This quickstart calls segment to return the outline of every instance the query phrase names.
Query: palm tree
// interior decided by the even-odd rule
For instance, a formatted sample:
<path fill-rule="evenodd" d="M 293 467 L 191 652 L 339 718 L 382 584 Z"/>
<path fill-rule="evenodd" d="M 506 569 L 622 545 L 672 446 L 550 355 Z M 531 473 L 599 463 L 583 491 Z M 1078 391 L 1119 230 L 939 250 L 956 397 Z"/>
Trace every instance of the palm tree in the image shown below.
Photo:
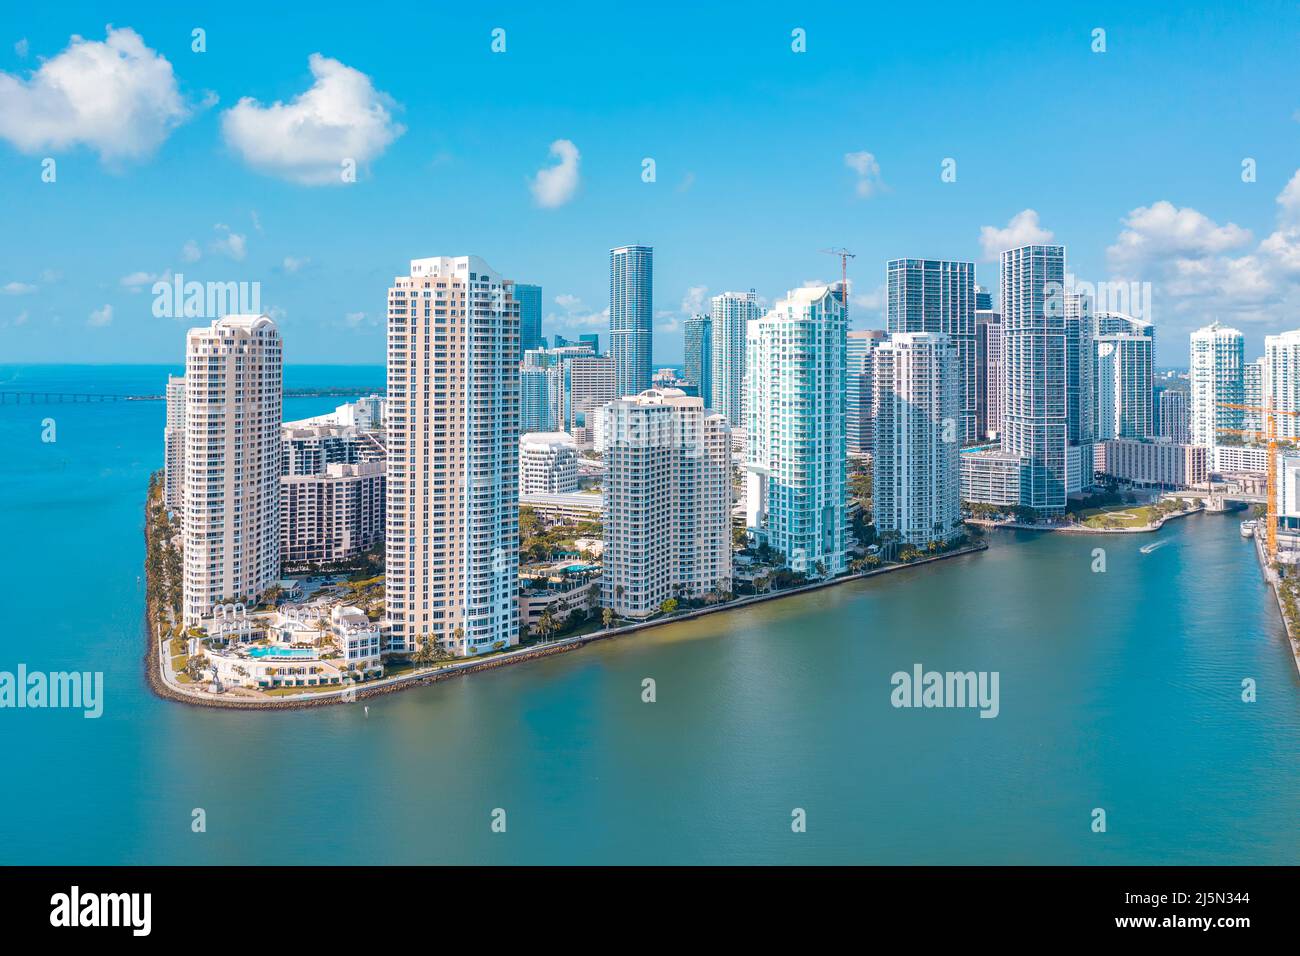
<path fill-rule="evenodd" d="M 606 630 L 610 628 L 614 615 L 612 609 L 606 606 L 602 611 L 602 617 L 603 625 Z"/>

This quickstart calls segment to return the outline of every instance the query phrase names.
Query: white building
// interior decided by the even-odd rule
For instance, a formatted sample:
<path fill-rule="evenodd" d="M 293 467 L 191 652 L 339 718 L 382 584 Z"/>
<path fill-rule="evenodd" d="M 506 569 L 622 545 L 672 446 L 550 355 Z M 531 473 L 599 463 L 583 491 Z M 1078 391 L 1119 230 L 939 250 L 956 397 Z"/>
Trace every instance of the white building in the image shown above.
<path fill-rule="evenodd" d="M 166 387 L 166 422 L 164 430 L 165 453 L 164 458 L 164 504 L 166 509 L 179 515 L 183 515 L 186 397 L 184 376 L 169 375 Z"/>
<path fill-rule="evenodd" d="M 1266 446 L 1258 445 L 1245 446 L 1239 445 L 1216 445 L 1210 447 L 1210 469 L 1214 474 L 1222 476 L 1231 475 L 1265 475 L 1267 471 L 1268 454 Z"/>
<path fill-rule="evenodd" d="M 746 332 L 750 322 L 759 318 L 762 312 L 756 292 L 752 289 L 747 292 L 726 292 L 711 298 L 712 346 L 712 409 L 722 414 L 734 429 L 744 426 L 744 398 L 746 355 Z"/>
<path fill-rule="evenodd" d="M 1153 328 L 1149 323 L 1118 313 L 1100 313 L 1097 317 L 1097 333 L 1095 339 L 1096 374 L 1094 380 L 1094 409 L 1096 437 L 1099 442 L 1116 438 L 1145 438 L 1154 434 L 1152 401 L 1153 393 Z"/>
<path fill-rule="evenodd" d="M 279 474 L 282 371 L 281 337 L 273 321 L 265 315 L 227 315 L 205 328 L 191 329 L 187 335 L 185 384 L 186 400 L 184 475 L 184 565 L 183 614 L 186 625 L 199 621 L 216 603 L 256 601 L 280 576 Z"/>
<path fill-rule="evenodd" d="M 959 459 L 961 410 L 958 354 L 947 334 L 926 332 L 895 333 L 874 350 L 873 500 L 876 529 L 883 539 L 919 546 L 948 540 L 957 535 L 961 528 Z"/>
<path fill-rule="evenodd" d="M 1110 439 L 1103 443 L 1102 470 L 1119 479 L 1133 484 L 1171 488 L 1186 488 L 1204 484 L 1208 476 L 1207 448 L 1201 446 L 1161 441 L 1129 439 Z"/>
<path fill-rule="evenodd" d="M 795 289 L 762 318 L 749 322 L 746 354 L 747 521 L 753 533 L 783 555 L 790 568 L 815 576 L 832 576 L 845 571 L 847 558 L 845 390 L 846 311 L 843 304 L 829 286 Z"/>
<path fill-rule="evenodd" d="M 1265 352 L 1262 371 L 1262 397 L 1267 399 L 1278 413 L 1275 417 L 1276 436 L 1286 438 L 1300 438 L 1300 355 L 1300 329 L 1265 337 Z M 1264 428 L 1262 422 L 1255 427 Z"/>
<path fill-rule="evenodd" d="M 653 614 L 669 598 L 698 598 L 709 592 L 729 590 L 732 577 L 730 435 L 725 419 L 719 414 L 706 414 L 702 400 L 676 389 L 651 390 L 607 405 L 603 414 L 607 467 L 604 503 L 603 604 L 622 617 L 644 618 Z"/>
<path fill-rule="evenodd" d="M 1241 331 L 1214 323 L 1193 332 L 1190 338 L 1190 423 L 1192 444 L 1214 446 L 1223 436 L 1217 428 L 1240 429 L 1244 426 L 1244 414 L 1239 410 L 1221 407 L 1225 404 L 1244 404 L 1244 340 Z"/>
<path fill-rule="evenodd" d="M 453 654 L 466 655 L 517 643 L 519 364 L 520 307 L 513 295 L 513 281 L 504 279 L 477 256 L 412 259 L 409 276 L 397 277 L 388 293 L 387 430 L 389 446 L 386 546 L 386 607 L 392 651 L 412 651 L 426 635 Z"/>
<path fill-rule="evenodd" d="M 578 491 L 577 449 L 572 436 L 562 432 L 525 433 L 520 439 L 519 478 L 521 495 L 536 494 L 568 494 Z"/>
<path fill-rule="evenodd" d="M 1025 460 L 1013 454 L 994 449 L 969 449 L 960 453 L 960 497 L 963 502 L 988 504 L 1009 508 L 1017 506 L 1021 503 L 1021 474 L 1029 469 Z"/>

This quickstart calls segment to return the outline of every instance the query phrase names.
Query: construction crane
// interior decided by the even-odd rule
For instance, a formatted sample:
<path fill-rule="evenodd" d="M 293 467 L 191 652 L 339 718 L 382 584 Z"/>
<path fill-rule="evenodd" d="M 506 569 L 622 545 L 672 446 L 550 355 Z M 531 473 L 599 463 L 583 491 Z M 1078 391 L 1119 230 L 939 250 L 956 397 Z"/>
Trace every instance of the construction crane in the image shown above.
<path fill-rule="evenodd" d="M 830 248 L 819 250 L 821 253 L 834 255 L 839 257 L 841 261 L 842 281 L 841 288 L 842 302 L 846 312 L 848 305 L 847 266 L 848 259 L 855 258 L 855 254 L 844 248 Z"/>
<path fill-rule="evenodd" d="M 1257 406 L 1234 403 L 1217 403 L 1219 408 L 1255 413 L 1261 416 L 1264 430 L 1236 429 L 1216 427 L 1215 432 L 1238 435 L 1267 442 L 1266 521 L 1266 556 L 1271 561 L 1277 557 L 1277 514 L 1276 505 L 1277 483 L 1277 452 L 1279 444 L 1296 445 L 1294 440 L 1277 437 L 1276 419 L 1280 415 L 1300 418 L 1300 412 L 1275 409 L 1270 402 L 1263 406 Z"/>

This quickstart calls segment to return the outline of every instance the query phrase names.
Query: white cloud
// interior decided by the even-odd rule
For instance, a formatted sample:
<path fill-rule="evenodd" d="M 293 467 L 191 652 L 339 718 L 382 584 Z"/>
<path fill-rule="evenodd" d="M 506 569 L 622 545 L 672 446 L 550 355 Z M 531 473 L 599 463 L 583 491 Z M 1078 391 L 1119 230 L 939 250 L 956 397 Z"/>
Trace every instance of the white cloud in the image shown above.
<path fill-rule="evenodd" d="M 869 198 L 884 188 L 879 164 L 874 155 L 866 151 L 845 153 L 844 158 L 845 165 L 856 173 L 857 179 L 855 189 L 857 195 L 861 198 Z"/>
<path fill-rule="evenodd" d="M 985 261 L 997 261 L 1002 251 L 1025 245 L 1044 244 L 1051 241 L 1054 234 L 1040 225 L 1037 212 L 1032 209 L 1025 209 L 1011 218 L 1006 227 L 982 226 L 980 233 L 980 240 Z"/>
<path fill-rule="evenodd" d="M 369 76 L 338 61 L 314 52 L 308 59 L 314 84 L 290 102 L 263 106 L 251 97 L 245 97 L 221 116 L 224 139 L 249 165 L 260 172 L 305 185 L 334 185 L 343 183 L 343 163 L 349 159 L 361 168 L 381 155 L 392 142 L 405 132 L 405 128 L 393 120 L 392 112 L 398 107 L 389 95 L 376 90 Z"/>
<path fill-rule="evenodd" d="M 158 281 L 171 281 L 172 275 L 170 270 L 163 273 L 158 274 L 141 271 L 134 272 L 121 278 L 120 283 L 123 287 L 137 292 L 142 290 L 144 286 L 149 286 Z"/>
<path fill-rule="evenodd" d="M 106 304 L 102 308 L 94 310 L 90 313 L 87 324 L 92 327 L 103 327 L 111 324 L 114 311 L 111 305 Z"/>
<path fill-rule="evenodd" d="M 284 270 L 290 273 L 296 273 L 312 261 L 309 257 L 304 257 L 286 256 L 283 260 L 283 266 Z"/>
<path fill-rule="evenodd" d="M 1107 252 L 1113 281 L 1150 283 L 1153 301 L 1151 316 L 1170 334 L 1179 334 L 1214 317 L 1243 324 L 1258 323 L 1276 328 L 1293 327 L 1300 308 L 1300 169 L 1277 195 L 1276 229 L 1256 243 L 1250 231 L 1232 223 L 1221 225 L 1192 207 L 1177 207 L 1165 200 L 1132 210 L 1123 220 L 1123 229 Z"/>
<path fill-rule="evenodd" d="M 246 257 L 247 247 L 247 236 L 235 233 L 227 225 L 219 223 L 214 226 L 219 236 L 208 245 L 211 251 L 228 257 L 237 261 L 241 261 Z"/>
<path fill-rule="evenodd" d="M 345 324 L 352 328 L 360 326 L 366 319 L 367 313 L 363 311 L 351 312 L 345 314 L 344 319 Z"/>
<path fill-rule="evenodd" d="M 29 49 L 29 40 L 25 37 L 14 43 L 13 47 L 15 52 L 20 58 L 24 58 L 27 56 Z"/>
<path fill-rule="evenodd" d="M 540 169 L 530 183 L 530 188 L 537 204 L 544 208 L 556 208 L 570 201 L 576 193 L 580 179 L 579 171 L 580 153 L 574 143 L 564 138 L 551 143 L 550 155 L 558 159 L 555 165 Z"/>
<path fill-rule="evenodd" d="M 30 284 L 16 281 L 12 281 L 1 287 L 0 291 L 7 295 L 19 295 L 32 294 L 37 291 L 37 286 Z"/>
<path fill-rule="evenodd" d="M 98 152 L 103 162 L 143 158 L 153 153 L 175 127 L 191 114 L 180 95 L 170 61 L 146 46 L 140 35 L 130 28 L 109 28 L 104 42 L 86 40 L 75 34 L 66 50 L 45 61 L 26 79 L 0 71 L 0 136 L 25 153 L 84 145 Z"/>
<path fill-rule="evenodd" d="M 559 325 L 561 333 L 573 334 L 608 328 L 609 322 L 609 308 L 594 312 L 587 308 L 579 297 L 569 294 L 556 295 L 554 302 L 564 310 L 561 314 L 551 313 L 546 317 L 545 325 L 552 328 Z"/>
<path fill-rule="evenodd" d="M 197 242 L 191 239 L 186 241 L 182 248 L 181 253 L 182 260 L 186 262 L 194 262 L 201 258 L 202 252 Z"/>
<path fill-rule="evenodd" d="M 689 287 L 682 299 L 680 311 L 688 316 L 705 312 L 704 306 L 708 291 L 708 287 L 703 285 Z"/>

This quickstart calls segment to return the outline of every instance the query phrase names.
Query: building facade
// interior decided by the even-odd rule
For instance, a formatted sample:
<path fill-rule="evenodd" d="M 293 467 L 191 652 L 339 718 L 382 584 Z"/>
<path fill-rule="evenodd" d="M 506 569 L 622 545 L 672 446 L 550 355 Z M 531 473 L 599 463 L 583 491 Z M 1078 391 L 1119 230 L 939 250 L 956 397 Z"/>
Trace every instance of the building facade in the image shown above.
<path fill-rule="evenodd" d="M 1176 489 L 1192 487 L 1206 482 L 1208 475 L 1207 449 L 1203 446 L 1169 442 L 1121 438 L 1108 440 L 1103 443 L 1103 471 L 1119 480 L 1139 485 Z"/>
<path fill-rule="evenodd" d="M 873 505 L 877 532 L 886 544 L 924 546 L 932 542 L 946 542 L 961 533 L 959 444 L 956 426 L 959 416 L 958 356 L 948 337 L 939 333 L 895 333 L 874 351 Z"/>
<path fill-rule="evenodd" d="M 602 413 L 607 471 L 603 505 L 604 540 L 602 602 L 620 616 L 643 619 L 659 611 L 665 601 L 730 590 L 732 574 L 730 433 L 722 415 L 707 413 L 702 400 L 675 389 L 651 390 L 609 403 Z"/>
<path fill-rule="evenodd" d="M 733 429 L 743 428 L 745 422 L 744 399 L 746 359 L 746 334 L 750 323 L 760 317 L 763 311 L 756 292 L 752 289 L 747 292 L 726 292 L 711 298 L 713 347 L 712 354 L 712 369 L 713 409 L 724 415 Z"/>
<path fill-rule="evenodd" d="M 875 348 L 888 339 L 888 333 L 882 330 L 850 330 L 846 337 L 846 448 L 850 455 L 868 455 L 872 453 L 873 429 L 873 360 Z"/>
<path fill-rule="evenodd" d="M 164 436 L 164 505 L 167 510 L 183 517 L 186 399 L 184 376 L 168 375 L 165 394 L 166 408 Z"/>
<path fill-rule="evenodd" d="M 280 478 L 281 557 L 284 565 L 325 564 L 347 561 L 380 544 L 384 539 L 385 497 L 385 462 L 366 461 L 359 463 L 330 463 L 317 473 L 285 475 Z"/>
<path fill-rule="evenodd" d="M 615 367 L 616 396 L 621 397 L 638 394 L 650 388 L 652 371 L 652 323 L 653 249 L 648 246 L 633 245 L 613 248 L 610 253 L 610 348 Z"/>
<path fill-rule="evenodd" d="M 1300 329 L 1265 337 L 1265 353 L 1261 367 L 1260 400 L 1252 404 L 1263 405 L 1265 399 L 1278 413 L 1275 417 L 1276 436 L 1291 439 L 1300 438 Z M 1252 403 L 1248 393 L 1246 404 Z"/>
<path fill-rule="evenodd" d="M 1216 322 L 1191 333 L 1190 363 L 1190 426 L 1192 443 L 1209 447 L 1216 445 L 1222 436 L 1218 429 L 1244 429 L 1242 410 L 1222 407 L 1226 404 L 1244 405 L 1244 338 L 1239 330 L 1222 326 Z"/>
<path fill-rule="evenodd" d="M 187 335 L 185 387 L 183 617 L 188 626 L 209 615 L 215 604 L 255 602 L 281 576 L 279 508 L 280 428 L 282 409 L 282 344 L 275 323 L 265 315 L 227 315 L 207 327 L 191 329 Z"/>
<path fill-rule="evenodd" d="M 833 576 L 845 570 L 847 559 L 845 394 L 846 313 L 842 302 L 829 286 L 794 289 L 767 314 L 748 324 L 746 365 L 746 464 L 747 521 L 752 533 L 782 554 L 788 567 L 815 577 Z"/>
<path fill-rule="evenodd" d="M 698 396 L 703 400 L 705 409 L 713 408 L 712 389 L 712 318 L 704 315 L 695 315 L 686 321 L 684 333 L 684 361 L 683 378 L 696 387 Z"/>
<path fill-rule="evenodd" d="M 1190 411 L 1187 391 L 1164 388 L 1159 393 L 1158 431 L 1159 437 L 1170 439 L 1174 443 L 1191 444 Z"/>
<path fill-rule="evenodd" d="M 542 321 L 542 287 L 539 285 L 515 283 L 515 298 L 519 301 L 520 315 L 520 355 L 532 349 L 544 347 L 541 333 Z"/>
<path fill-rule="evenodd" d="M 397 277 L 388 294 L 388 515 L 386 541 L 386 607 L 391 649 L 410 652 L 426 638 L 461 656 L 518 643 L 518 577 L 519 303 L 513 298 L 514 285 L 476 256 L 412 259 L 408 276 Z"/>
<path fill-rule="evenodd" d="M 979 440 L 998 438 L 1002 430 L 1002 413 L 1004 388 L 1002 326 L 1000 313 L 990 309 L 976 311 L 976 353 L 975 372 L 976 430 Z"/>
<path fill-rule="evenodd" d="M 1095 342 L 1095 365 L 1093 409 L 1096 439 L 1102 441 L 1117 438 L 1146 439 L 1155 434 L 1153 408 L 1153 368 L 1154 354 L 1153 327 L 1150 323 L 1117 313 L 1099 313 Z"/>
<path fill-rule="evenodd" d="M 933 332 L 947 335 L 956 356 L 959 385 L 958 429 L 961 443 L 969 443 L 978 440 L 976 417 L 976 299 L 975 266 L 973 262 L 927 259 L 895 259 L 887 264 L 887 328 L 890 333 L 913 332 Z"/>
<path fill-rule="evenodd" d="M 577 492 L 579 487 L 576 446 L 573 437 L 564 432 L 541 432 L 524 434 L 520 437 L 519 488 L 521 495 L 538 494 L 569 494 Z"/>

